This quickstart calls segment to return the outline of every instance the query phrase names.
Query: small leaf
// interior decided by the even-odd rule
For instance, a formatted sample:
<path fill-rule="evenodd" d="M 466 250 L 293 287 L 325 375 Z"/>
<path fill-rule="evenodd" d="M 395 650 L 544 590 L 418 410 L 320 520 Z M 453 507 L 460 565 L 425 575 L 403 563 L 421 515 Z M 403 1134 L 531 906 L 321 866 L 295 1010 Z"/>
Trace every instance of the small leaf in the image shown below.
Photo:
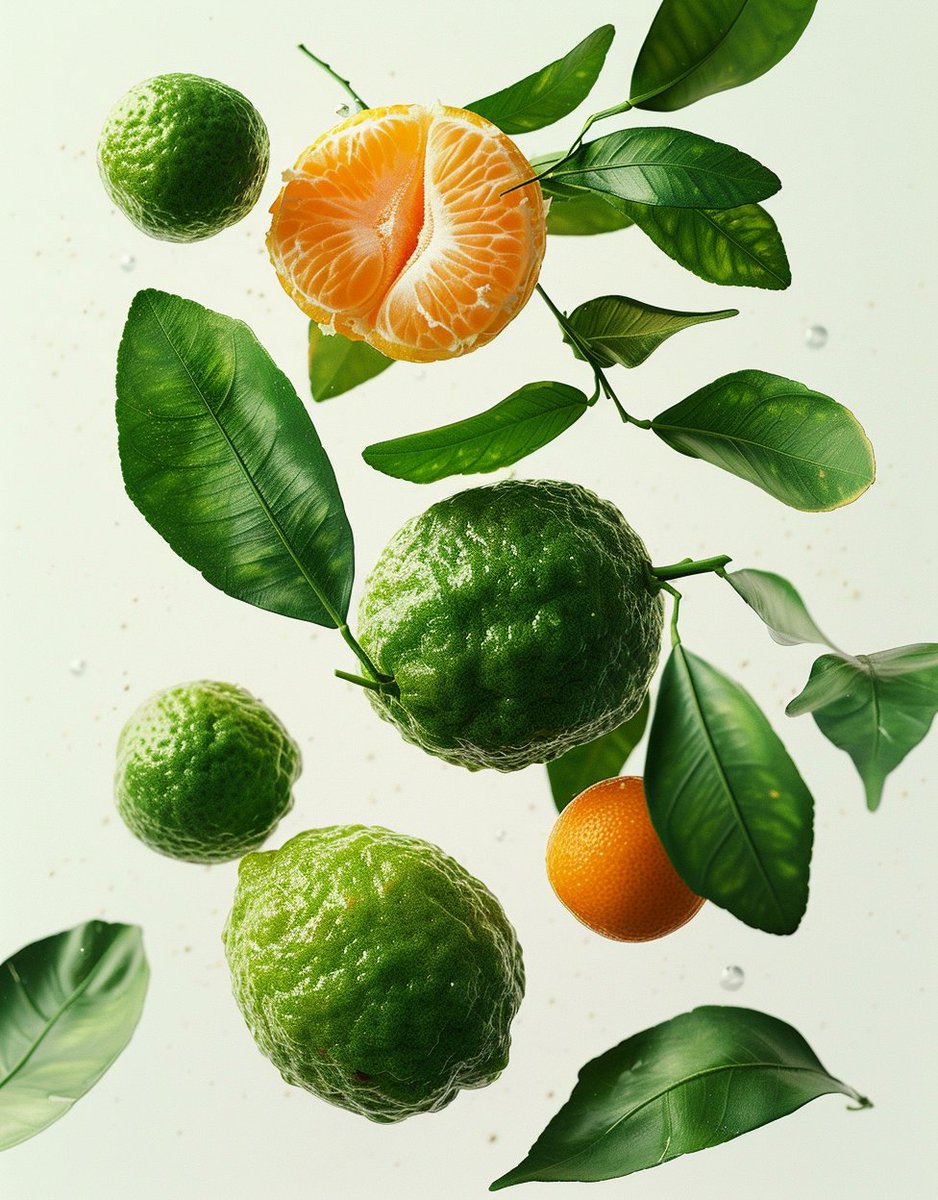
<path fill-rule="evenodd" d="M 784 290 L 791 284 L 791 272 L 783 242 L 771 214 L 756 203 L 729 209 L 680 209 L 620 202 L 623 209 L 650 239 L 665 253 L 682 266 L 706 281 L 722 285 L 756 287 L 768 290 Z"/>
<path fill-rule="evenodd" d="M 777 934 L 794 933 L 806 909 L 812 844 L 813 800 L 793 761 L 752 697 L 741 686 L 678 644 L 664 669 L 651 729 L 645 768 L 646 793 L 651 819 L 671 861 L 688 886 L 754 928 Z"/>
<path fill-rule="evenodd" d="M 823 736 L 850 755 L 864 783 L 868 808 L 873 812 L 880 804 L 885 779 L 926 736 L 938 709 L 938 643 L 910 645 L 849 659 L 838 655 L 823 655 L 814 662 L 806 688 L 786 707 L 789 717 L 811 712 Z"/>
<path fill-rule="evenodd" d="M 492 122 L 508 135 L 522 134 L 550 125 L 573 111 L 589 94 L 599 75 L 615 33 L 614 27 L 607 24 L 595 30 L 563 57 L 516 83 L 483 99 L 464 106 Z"/>
<path fill-rule="evenodd" d="M 33 1137 L 67 1113 L 73 1104 L 94 1086 L 127 1045 L 141 1016 L 149 975 L 139 927 L 94 920 L 25 947 L 0 966 L 0 1151 Z"/>
<path fill-rule="evenodd" d="M 783 1117 L 825 1094 L 843 1094 L 860 1107 L 871 1107 L 870 1100 L 828 1073 L 802 1036 L 784 1021 L 754 1010 L 729 1006 L 704 1006 L 640 1032 L 585 1065 L 569 1100 L 545 1128 L 523 1162 L 491 1184 L 490 1191 L 530 1181 L 597 1181 L 621 1177 L 730 1140 Z"/>
<path fill-rule="evenodd" d="M 617 364 L 627 367 L 635 367 L 645 361 L 654 350 L 673 334 L 697 324 L 728 318 L 739 314 L 735 309 L 707 312 L 684 312 L 664 309 L 623 296 L 601 296 L 583 303 L 570 314 L 569 321 L 576 331 L 589 345 L 591 358 L 605 368 Z M 578 358 L 583 356 L 574 348 Z"/>
<path fill-rule="evenodd" d="M 798 592 L 789 581 L 774 573 L 753 569 L 744 569 L 724 574 L 726 580 L 767 626 L 771 636 L 777 643 L 788 646 L 806 643 L 822 644 L 837 649 L 815 623 Z"/>
<path fill-rule="evenodd" d="M 828 511 L 854 501 L 872 484 L 876 473 L 871 443 L 853 414 L 834 400 L 795 381 L 756 370 L 745 370 L 721 377 L 656 417 L 651 425 L 657 435 L 670 446 L 689 456 L 700 458 L 758 486 L 777 499 L 799 510 L 815 512 Z"/>
<path fill-rule="evenodd" d="M 549 202 L 547 217 L 547 232 L 556 236 L 586 236 L 609 232 L 628 227 L 633 224 L 632 218 L 626 213 L 622 204 L 612 204 L 609 199 L 595 192 L 559 185 L 552 187 L 549 179 L 544 178 L 541 185 L 544 196 Z M 531 159 L 532 174 L 540 174 L 564 157 L 561 151 Z"/>
<path fill-rule="evenodd" d="M 715 93 L 745 84 L 766 73 L 786 56 L 796 44 L 814 12 L 816 0 L 663 0 L 642 46 L 633 71 L 630 93 L 634 106 L 656 111 L 673 111 Z"/>
<path fill-rule="evenodd" d="M 778 191 L 781 185 L 777 176 L 750 156 L 727 145 L 685 131 L 661 127 L 624 129 L 583 144 L 574 155 L 552 170 L 549 181 L 644 204 L 683 208 L 729 208 L 764 199 Z"/>
<path fill-rule="evenodd" d="M 649 700 L 647 695 L 641 707 L 630 720 L 592 741 L 573 748 L 548 764 L 547 771 L 554 801 L 558 811 L 562 811 L 570 801 L 593 784 L 619 775 L 629 756 L 643 736 L 649 713 Z"/>
<path fill-rule="evenodd" d="M 117 416 L 121 465 L 127 493 L 146 519 L 180 556 L 225 593 L 264 609 L 331 627 L 342 624 L 347 614 L 354 569 L 352 536 L 333 471 L 309 417 L 291 385 L 243 323 L 162 291 L 144 290 L 133 300 L 118 353 Z"/>
<path fill-rule="evenodd" d="M 316 322 L 310 322 L 308 345 L 308 366 L 311 391 L 314 400 L 320 402 L 347 392 L 381 373 L 393 364 L 393 360 L 385 356 L 364 341 L 352 341 L 340 334 L 325 335 Z"/>
<path fill-rule="evenodd" d="M 489 472 L 512 464 L 539 449 L 561 434 L 583 415 L 589 406 L 586 394 L 571 386 L 555 382 L 537 382 L 522 387 L 485 412 L 450 425 L 368 446 L 361 455 L 369 465 L 387 475 L 417 483 L 428 483 L 454 475 Z"/>

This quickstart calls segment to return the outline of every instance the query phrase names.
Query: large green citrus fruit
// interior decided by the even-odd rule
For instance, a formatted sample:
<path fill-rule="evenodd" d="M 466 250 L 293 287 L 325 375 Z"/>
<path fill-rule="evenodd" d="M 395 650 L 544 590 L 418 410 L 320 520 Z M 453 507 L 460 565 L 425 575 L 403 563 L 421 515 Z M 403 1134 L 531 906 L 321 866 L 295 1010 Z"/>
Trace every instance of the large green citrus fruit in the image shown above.
<path fill-rule="evenodd" d="M 235 998 L 259 1047 L 290 1083 L 381 1123 L 443 1108 L 463 1089 L 490 1084 L 508 1063 L 509 1027 L 523 997 L 524 975 L 520 946 L 498 901 L 481 882 L 434 845 L 383 828 L 354 825 L 313 829 L 291 839 L 279 850 L 250 854 L 240 864 L 237 890 L 224 935 Z"/>
<path fill-rule="evenodd" d="M 508 481 L 465 491 L 434 505 L 404 526 L 385 547 L 366 584 L 359 614 L 359 639 L 381 672 L 392 676 L 399 694 L 368 691 L 379 714 L 399 727 L 404 737 L 443 759 L 471 768 L 492 767 L 506 772 L 548 760 L 623 723 L 640 708 L 659 656 L 663 608 L 643 543 L 614 506 L 574 483 L 537 481 Z"/>
<path fill-rule="evenodd" d="M 106 189 L 112 200 L 138 228 L 158 239 L 188 243 L 209 237 L 244 217 L 258 201 L 270 160 L 267 128 L 254 106 L 238 91 L 214 79 L 188 74 L 167 74 L 151 78 L 130 89 L 109 113 L 98 144 L 98 167 Z"/>
<path fill-rule="evenodd" d="M 201 681 L 167 689 L 152 696 L 129 718 L 118 741 L 115 794 L 118 810 L 130 830 L 148 846 L 172 858 L 209 864 L 238 858 L 261 844 L 292 805 L 292 786 L 302 770 L 300 750 L 275 715 L 248 692 L 225 682 Z"/>

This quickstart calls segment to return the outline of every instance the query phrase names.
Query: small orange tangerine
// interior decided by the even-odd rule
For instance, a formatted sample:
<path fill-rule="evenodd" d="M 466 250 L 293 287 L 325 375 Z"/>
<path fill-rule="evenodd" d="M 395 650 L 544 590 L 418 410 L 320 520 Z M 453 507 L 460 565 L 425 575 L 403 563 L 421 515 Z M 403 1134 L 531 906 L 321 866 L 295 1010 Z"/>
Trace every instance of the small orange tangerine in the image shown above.
<path fill-rule="evenodd" d="M 326 331 L 365 341 L 390 358 L 424 362 L 455 357 L 487 343 L 523 308 L 536 284 L 546 242 L 546 206 L 538 183 L 511 190 L 532 177 L 532 167 L 513 142 L 493 124 L 470 111 L 439 105 L 402 105 L 362 110 L 319 137 L 299 157 L 274 204 L 267 246 L 280 283 L 300 308 Z"/>
<path fill-rule="evenodd" d="M 559 815 L 548 841 L 546 856 L 548 878 L 558 898 L 584 925 L 610 939 L 632 942 L 650 941 L 675 931 L 694 916 L 705 900 L 690 890 L 673 867 L 651 822 L 641 777 L 621 777 L 598 782 L 577 796 Z"/>

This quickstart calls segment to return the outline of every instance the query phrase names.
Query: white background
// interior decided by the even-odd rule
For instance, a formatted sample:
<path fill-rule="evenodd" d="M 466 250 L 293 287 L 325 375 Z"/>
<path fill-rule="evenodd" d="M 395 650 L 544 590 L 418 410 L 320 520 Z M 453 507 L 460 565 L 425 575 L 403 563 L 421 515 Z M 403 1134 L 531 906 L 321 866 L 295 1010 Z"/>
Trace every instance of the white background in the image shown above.
<path fill-rule="evenodd" d="M 818 801 L 810 904 L 801 929 L 786 940 L 754 932 L 711 905 L 677 935 L 647 946 L 617 945 L 587 933 L 552 898 L 541 861 L 554 814 L 543 770 L 473 776 L 424 756 L 375 719 L 363 695 L 332 678 L 332 667 L 355 665 L 336 635 L 250 608 L 212 589 L 148 528 L 122 492 L 113 415 L 114 356 L 127 308 L 138 287 L 163 287 L 248 321 L 305 399 L 305 320 L 279 290 L 262 245 L 281 169 L 333 119 L 343 94 L 293 48 L 302 39 L 349 76 L 370 103 L 441 100 L 466 104 L 546 63 L 609 20 L 619 31 L 587 113 L 622 99 L 655 2 L 476 0 L 468 6 L 379 3 L 56 3 L 10 8 L 3 37 L 5 398 L 3 489 L 5 780 L 0 837 L 0 955 L 92 916 L 142 923 L 153 974 L 144 1016 L 130 1047 L 98 1086 L 56 1125 L 0 1158 L 3 1200 L 300 1197 L 476 1198 L 516 1161 L 569 1093 L 581 1064 L 631 1034 L 701 1003 L 743 1003 L 779 1016 L 801 1030 L 827 1067 L 876 1101 L 873 1111 L 850 1114 L 837 1096 L 727 1145 L 621 1181 L 592 1185 L 595 1196 L 870 1200 L 929 1196 L 923 1162 L 934 1124 L 929 908 L 933 909 L 936 735 L 889 779 L 881 811 L 869 815 L 850 760 L 823 740 L 809 718 L 788 721 L 782 709 L 808 676 L 812 648 L 780 649 L 725 585 L 707 577 L 685 586 L 684 642 L 747 684 L 783 734 Z M 710 287 L 676 266 L 634 230 L 600 239 L 552 240 L 542 281 L 563 308 L 610 291 L 679 309 L 739 307 L 739 318 L 679 334 L 638 371 L 618 376 L 626 406 L 646 417 L 726 371 L 753 366 L 798 378 L 850 405 L 877 447 L 879 482 L 853 507 L 826 515 L 798 514 L 715 469 L 676 455 L 602 405 L 560 440 L 520 466 L 519 474 L 576 479 L 618 503 L 659 562 L 722 552 L 791 577 L 834 640 L 859 653 L 935 638 L 935 336 L 933 6 L 822 3 L 800 46 L 768 77 L 663 119 L 751 151 L 780 174 L 785 190 L 770 201 L 793 263 L 794 285 L 784 294 Z M 271 844 L 318 823 L 382 822 L 440 844 L 493 887 L 519 931 L 529 978 L 508 1070 L 490 1089 L 464 1094 L 444 1112 L 381 1128 L 285 1085 L 255 1048 L 230 996 L 220 939 L 237 868 L 182 865 L 150 853 L 123 829 L 110 798 L 114 742 L 127 715 L 155 689 L 202 676 L 234 681 L 262 696 L 301 742 L 306 760 L 295 806 Z M 206 73 L 239 87 L 270 125 L 273 165 L 262 200 L 250 218 L 206 243 L 178 247 L 146 239 L 109 205 L 96 174 L 94 147 L 106 110 L 131 83 L 167 70 Z M 532 378 L 588 383 L 536 298 L 497 342 L 466 359 L 425 368 L 403 365 L 313 414 L 342 486 L 356 538 L 359 582 L 397 525 L 459 482 L 422 489 L 374 474 L 358 456 L 365 443 L 475 413 Z M 579 121 L 522 140 L 531 155 L 565 144 Z M 739 993 L 720 989 L 721 969 L 734 962 L 747 973 Z M 584 1194 L 575 1184 L 531 1185 L 525 1196 Z M 830 330 L 823 349 L 806 346 L 807 326 Z"/>

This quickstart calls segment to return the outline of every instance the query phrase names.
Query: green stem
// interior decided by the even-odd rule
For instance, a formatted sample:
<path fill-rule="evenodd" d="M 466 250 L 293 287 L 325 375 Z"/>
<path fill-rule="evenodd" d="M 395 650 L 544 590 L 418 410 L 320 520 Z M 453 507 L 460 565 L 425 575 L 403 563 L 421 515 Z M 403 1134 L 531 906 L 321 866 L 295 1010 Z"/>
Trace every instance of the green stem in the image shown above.
<path fill-rule="evenodd" d="M 355 91 L 349 81 L 341 77 L 331 66 L 314 54 L 304 44 L 299 44 L 297 48 L 314 62 L 345 90 L 362 111 L 370 107 Z"/>
<path fill-rule="evenodd" d="M 376 692 L 383 695 L 389 695 L 395 698 L 400 697 L 400 691 L 396 684 L 391 680 L 376 681 L 338 669 L 333 671 L 336 677 L 348 682 L 353 683 L 362 688 Z"/>
<path fill-rule="evenodd" d="M 711 572 L 722 574 L 725 567 L 731 560 L 730 556 L 721 555 L 699 560 L 685 559 L 675 564 L 651 568 L 651 575 L 663 585 L 665 581 Z"/>
<path fill-rule="evenodd" d="M 627 412 L 610 384 L 603 370 L 596 362 L 587 343 L 569 321 L 565 315 L 553 302 L 539 282 L 536 289 L 562 330 L 580 353 L 593 372 L 597 388 L 594 398 L 590 403 L 594 403 L 600 388 L 606 397 L 614 403 L 623 422 L 645 429 L 651 428 L 651 421 L 637 419 Z"/>
<path fill-rule="evenodd" d="M 595 123 L 606 118 L 624 113 L 630 110 L 633 106 L 632 101 L 625 101 L 590 116 L 586 121 L 577 137 L 570 147 L 561 158 L 539 174 L 533 176 L 507 189 L 500 195 L 506 195 L 523 187 L 529 186 L 533 183 L 538 183 L 543 179 L 549 179 L 554 172 L 572 158 L 580 148 L 586 135 Z"/>
<path fill-rule="evenodd" d="M 680 606 L 682 595 L 677 589 L 666 583 L 661 583 L 661 590 L 667 591 L 672 597 L 673 601 L 672 615 L 670 625 L 670 633 L 672 648 L 680 645 L 681 641 L 678 628 L 678 623 Z"/>
<path fill-rule="evenodd" d="M 352 650 L 372 679 L 378 682 L 392 682 L 393 677 L 380 672 L 371 659 L 352 634 L 347 624 L 343 623 L 337 625 L 340 633 L 346 643 Z"/>

